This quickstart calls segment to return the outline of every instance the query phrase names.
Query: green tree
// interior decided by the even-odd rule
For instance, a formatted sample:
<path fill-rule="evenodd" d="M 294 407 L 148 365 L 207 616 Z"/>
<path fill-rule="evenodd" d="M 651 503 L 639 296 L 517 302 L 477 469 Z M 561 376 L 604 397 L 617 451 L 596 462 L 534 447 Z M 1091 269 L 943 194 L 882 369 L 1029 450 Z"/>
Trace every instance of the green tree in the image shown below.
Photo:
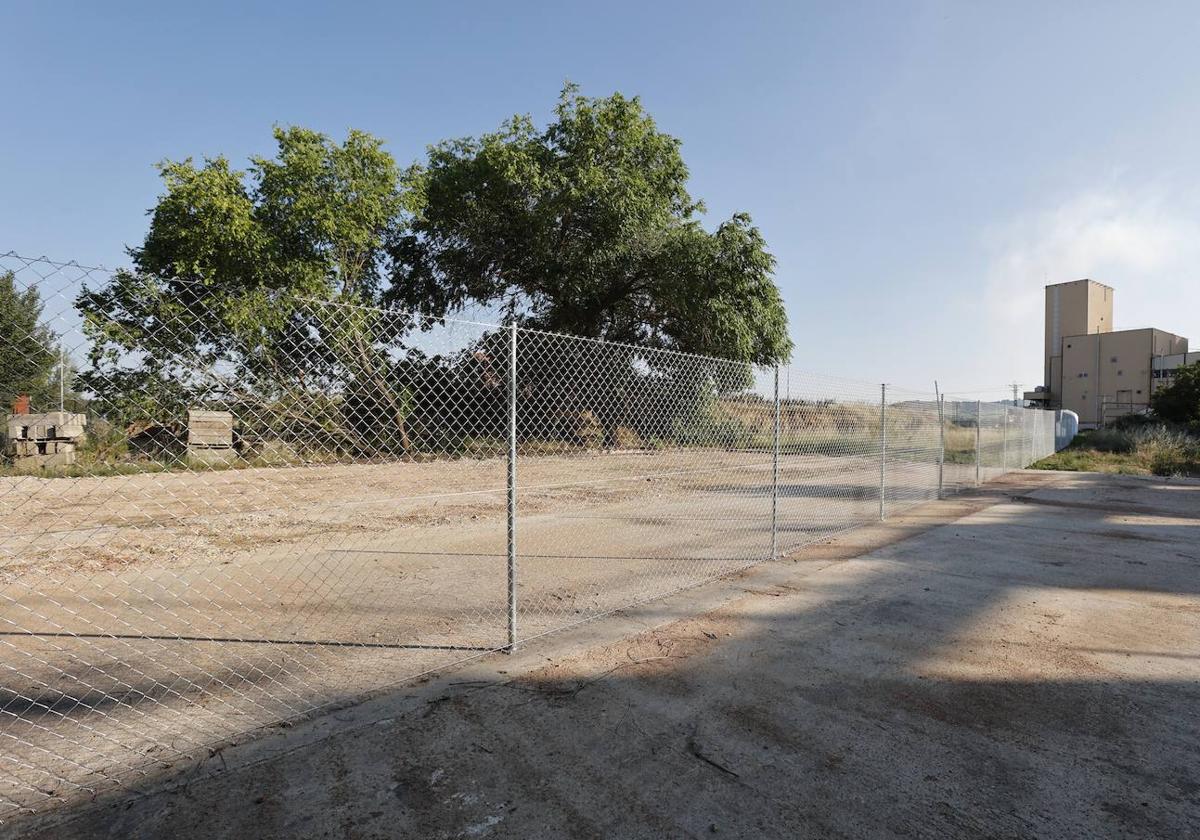
<path fill-rule="evenodd" d="M 1155 414 L 1165 421 L 1191 425 L 1200 430 L 1200 362 L 1176 367 L 1172 383 L 1154 392 L 1151 399 L 1151 406 Z"/>
<path fill-rule="evenodd" d="M 407 172 L 417 210 L 411 225 L 391 241 L 395 268 L 390 300 L 437 316 L 469 302 L 503 306 L 526 326 L 643 345 L 718 355 L 745 362 L 774 363 L 790 355 L 786 316 L 773 276 L 774 261 L 748 215 L 738 213 L 711 232 L 701 225 L 702 204 L 690 196 L 679 140 L 659 130 L 636 97 L 587 98 L 570 85 L 562 93 L 552 122 L 542 131 L 527 117 L 514 117 L 493 134 L 441 143 L 431 148 L 426 163 Z"/>
<path fill-rule="evenodd" d="M 59 358 L 57 338 L 47 326 L 41 323 L 43 304 L 35 286 L 20 290 L 13 271 L 0 273 L 0 336 L 4 347 L 0 354 L 0 407 L 7 411 L 16 395 L 29 394 L 36 408 L 48 407 L 51 385 L 56 396 L 58 388 L 56 374 Z"/>
<path fill-rule="evenodd" d="M 377 345 L 384 336 L 365 335 L 313 302 L 379 304 L 386 271 L 385 243 L 402 223 L 405 204 L 398 167 L 377 138 L 355 130 L 340 144 L 315 131 L 293 127 L 275 129 L 276 156 L 253 158 L 246 172 L 234 169 L 225 158 L 160 163 L 165 190 L 152 212 L 150 227 L 142 246 L 130 249 L 133 270 L 117 272 L 103 287 L 85 289 L 76 301 L 93 342 L 88 368 L 80 375 L 80 384 L 106 402 L 103 410 L 125 421 L 178 419 L 187 406 L 211 397 L 229 401 L 249 399 L 279 407 L 296 402 L 296 393 L 327 382 L 347 361 L 334 353 L 350 354 L 354 375 L 378 390 L 373 399 L 404 411 L 386 380 L 386 357 Z M 407 326 L 389 318 L 388 328 L 402 332 Z M 340 328 L 343 332 L 330 341 L 327 331 Z M 325 428 L 332 435 L 346 430 Z"/>

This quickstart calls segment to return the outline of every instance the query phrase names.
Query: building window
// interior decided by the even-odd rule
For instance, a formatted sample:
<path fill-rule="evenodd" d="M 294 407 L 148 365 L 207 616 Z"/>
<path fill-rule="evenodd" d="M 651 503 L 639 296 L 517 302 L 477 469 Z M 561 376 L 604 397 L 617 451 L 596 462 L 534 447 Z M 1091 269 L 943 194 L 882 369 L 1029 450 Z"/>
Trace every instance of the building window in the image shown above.
<path fill-rule="evenodd" d="M 1069 349 L 1073 346 L 1069 343 L 1066 345 L 1068 349 Z"/>
<path fill-rule="evenodd" d="M 1123 374 L 1123 370 L 1118 369 L 1117 374 L 1118 376 L 1122 376 Z"/>
<path fill-rule="evenodd" d="M 1114 356 L 1112 356 L 1110 360 L 1110 362 L 1114 364 L 1118 362 L 1118 357 Z"/>

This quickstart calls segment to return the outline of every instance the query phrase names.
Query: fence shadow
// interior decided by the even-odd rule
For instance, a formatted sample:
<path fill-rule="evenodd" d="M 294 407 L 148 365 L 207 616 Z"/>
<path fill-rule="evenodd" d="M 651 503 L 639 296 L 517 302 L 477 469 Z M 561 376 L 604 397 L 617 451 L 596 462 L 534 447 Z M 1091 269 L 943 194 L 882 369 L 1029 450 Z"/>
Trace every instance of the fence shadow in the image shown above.
<path fill-rule="evenodd" d="M 232 772 L 189 784 L 187 797 L 163 794 L 84 814 L 74 830 L 134 837 L 185 836 L 201 824 L 208 836 L 280 835 L 325 830 L 354 813 L 357 833 L 453 834 L 487 822 L 509 836 L 552 834 L 636 836 L 713 833 L 735 836 L 1072 835 L 1186 836 L 1200 816 L 1193 768 L 1200 753 L 1200 731 L 1189 723 L 1200 704 L 1200 665 L 1183 643 L 1197 632 L 1200 524 L 1190 515 L 1200 487 L 1077 475 L 1065 489 L 1043 488 L 844 563 L 823 567 L 768 566 L 744 581 L 755 597 L 738 608 L 692 615 L 686 605 L 668 601 L 647 609 L 647 623 L 672 622 L 616 644 L 458 686 L 451 681 L 428 702 L 379 708 L 389 723 L 341 733 L 258 766 Z M 1127 515 L 1097 508 L 1096 498 L 1116 483 L 1146 512 Z"/>

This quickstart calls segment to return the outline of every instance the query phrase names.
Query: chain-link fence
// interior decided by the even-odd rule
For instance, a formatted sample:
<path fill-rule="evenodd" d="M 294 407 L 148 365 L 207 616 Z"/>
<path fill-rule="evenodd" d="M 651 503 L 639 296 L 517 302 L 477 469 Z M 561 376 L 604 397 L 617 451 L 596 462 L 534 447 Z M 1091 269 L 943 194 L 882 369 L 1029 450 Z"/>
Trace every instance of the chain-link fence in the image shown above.
<path fill-rule="evenodd" d="M 255 318 L 230 318 L 204 287 L 160 295 L 130 276 L 11 254 L 0 255 L 0 397 L 10 406 L 0 478 L 0 819 L 132 783 L 251 729 L 285 723 L 424 673 L 723 575 L 1031 463 L 1054 450 L 1054 415 L 997 404 L 951 402 L 930 395 L 681 353 L 305 298 L 256 300 Z"/>

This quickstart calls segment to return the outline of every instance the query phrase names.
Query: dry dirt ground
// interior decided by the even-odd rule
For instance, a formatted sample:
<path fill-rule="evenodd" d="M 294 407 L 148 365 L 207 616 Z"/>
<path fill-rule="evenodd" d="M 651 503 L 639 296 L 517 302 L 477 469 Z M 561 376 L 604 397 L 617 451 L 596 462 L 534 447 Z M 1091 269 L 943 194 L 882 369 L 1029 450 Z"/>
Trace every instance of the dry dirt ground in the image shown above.
<path fill-rule="evenodd" d="M 55 808 L 170 767 L 182 753 L 203 753 L 248 730 L 296 720 L 507 643 L 505 463 L 494 459 L 166 473 L 72 479 L 0 478 L 0 820 L 10 808 Z M 524 640 L 760 562 L 771 555 L 772 463 L 763 453 L 687 450 L 521 458 L 518 467 L 518 637 Z M 775 506 L 779 552 L 878 518 L 880 466 L 876 457 L 783 456 Z M 886 472 L 888 510 L 897 510 L 936 494 L 937 466 L 927 451 L 891 457 Z M 947 486 L 974 481 L 974 468 L 947 467 Z"/>
<path fill-rule="evenodd" d="M 165 766 L 142 779 L 137 795 L 107 794 L 88 806 L 56 810 L 44 824 L 9 823 L 33 837 L 764 837 L 963 836 L 972 837 L 1194 837 L 1200 818 L 1200 483 L 1078 474 L 1020 473 L 992 483 L 980 493 L 926 505 L 741 574 L 524 646 L 513 656 L 494 655 L 282 732 L 219 751 L 201 764 Z"/>

